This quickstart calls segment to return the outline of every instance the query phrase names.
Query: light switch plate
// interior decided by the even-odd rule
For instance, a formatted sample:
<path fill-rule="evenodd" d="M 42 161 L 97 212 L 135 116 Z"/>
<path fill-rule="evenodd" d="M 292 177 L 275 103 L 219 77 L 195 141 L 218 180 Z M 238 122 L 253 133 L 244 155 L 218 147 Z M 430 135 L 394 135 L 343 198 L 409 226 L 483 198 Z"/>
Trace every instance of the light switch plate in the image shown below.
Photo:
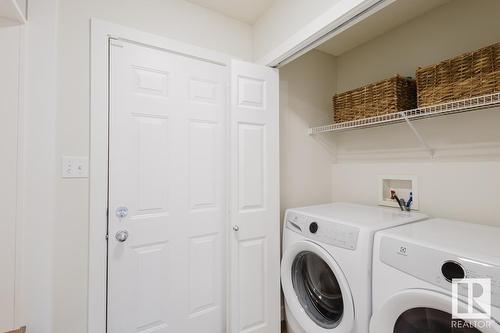
<path fill-rule="evenodd" d="M 61 178 L 88 178 L 88 157 L 62 156 L 62 161 Z"/>

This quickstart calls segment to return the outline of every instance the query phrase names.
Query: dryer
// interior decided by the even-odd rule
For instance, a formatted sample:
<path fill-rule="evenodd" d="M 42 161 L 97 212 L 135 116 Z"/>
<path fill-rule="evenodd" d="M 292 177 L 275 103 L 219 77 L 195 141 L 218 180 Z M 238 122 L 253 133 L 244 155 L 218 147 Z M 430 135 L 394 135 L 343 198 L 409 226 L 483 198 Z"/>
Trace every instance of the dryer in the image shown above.
<path fill-rule="evenodd" d="M 375 236 L 373 266 L 373 315 L 370 326 L 370 333 L 425 333 L 429 332 L 450 333 L 483 333 L 500 332 L 500 261 L 500 228 L 441 219 L 433 219 L 378 232 Z M 479 297 L 488 289 L 488 285 L 481 286 L 473 281 L 463 279 L 487 279 L 491 288 L 491 302 L 479 299 L 477 303 L 469 302 L 469 290 L 471 296 Z M 471 319 L 470 312 L 481 315 L 486 304 L 491 304 L 491 319 Z M 461 283 L 456 284 L 455 311 L 453 311 L 453 279 L 458 279 Z"/>
<path fill-rule="evenodd" d="M 424 219 L 425 215 L 413 212 L 404 212 L 391 208 L 374 207 L 347 203 L 328 204 L 286 210 L 283 237 L 283 256 L 281 270 L 282 287 L 284 294 L 288 333 L 318 333 L 322 332 L 339 333 L 367 333 L 371 311 L 371 268 L 373 237 L 375 231 Z"/>

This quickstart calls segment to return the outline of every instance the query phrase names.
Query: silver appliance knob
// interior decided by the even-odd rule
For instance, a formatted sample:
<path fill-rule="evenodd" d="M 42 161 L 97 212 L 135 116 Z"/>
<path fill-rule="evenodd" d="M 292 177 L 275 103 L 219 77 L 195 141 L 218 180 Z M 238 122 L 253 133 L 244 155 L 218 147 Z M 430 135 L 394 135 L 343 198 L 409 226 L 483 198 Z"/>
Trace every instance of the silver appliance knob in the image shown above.
<path fill-rule="evenodd" d="M 115 236 L 116 240 L 120 242 L 125 242 L 128 238 L 129 234 L 128 231 L 124 230 L 120 230 L 122 231 L 118 231 Z"/>

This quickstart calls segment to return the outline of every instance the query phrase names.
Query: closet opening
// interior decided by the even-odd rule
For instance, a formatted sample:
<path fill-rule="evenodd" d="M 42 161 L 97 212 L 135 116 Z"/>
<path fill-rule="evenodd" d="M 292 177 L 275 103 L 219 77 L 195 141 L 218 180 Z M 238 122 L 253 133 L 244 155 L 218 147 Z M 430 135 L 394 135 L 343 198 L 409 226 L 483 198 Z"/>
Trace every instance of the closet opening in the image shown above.
<path fill-rule="evenodd" d="M 281 218 L 286 208 L 336 201 L 347 201 L 378 205 L 379 176 L 387 174 L 419 178 L 421 208 L 436 215 L 493 223 L 500 209 L 489 209 L 485 214 L 485 207 L 495 207 L 494 198 L 500 193 L 493 181 L 500 157 L 500 134 L 496 124 L 500 123 L 500 24 L 496 14 L 500 11 L 500 2 L 493 0 L 444 0 L 440 1 L 395 1 L 369 15 L 359 17 L 355 22 L 316 42 L 312 50 L 304 49 L 297 59 L 290 58 L 280 63 L 280 82 Z M 485 193 L 490 193 L 485 200 L 467 193 Z"/>

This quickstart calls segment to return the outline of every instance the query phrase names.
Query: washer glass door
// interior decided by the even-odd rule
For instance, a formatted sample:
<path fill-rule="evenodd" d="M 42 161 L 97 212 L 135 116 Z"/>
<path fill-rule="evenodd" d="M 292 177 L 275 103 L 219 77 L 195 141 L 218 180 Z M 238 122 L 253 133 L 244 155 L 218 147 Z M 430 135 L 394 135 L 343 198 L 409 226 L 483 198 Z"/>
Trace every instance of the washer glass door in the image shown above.
<path fill-rule="evenodd" d="M 292 265 L 292 281 L 293 287 L 303 308 L 310 318 L 319 326 L 328 329 L 337 327 L 341 320 L 344 312 L 344 303 L 341 288 L 337 279 L 327 263 L 318 255 L 309 251 L 304 251 L 297 254 Z"/>
<path fill-rule="evenodd" d="M 394 333 L 427 333 L 431 332 L 448 333 L 481 333 L 479 330 L 473 327 L 468 327 L 464 321 L 459 319 L 453 319 L 454 326 L 452 323 L 452 315 L 446 312 L 432 308 L 422 307 L 408 309 L 400 315 L 397 320 L 394 327 Z"/>
<path fill-rule="evenodd" d="M 408 289 L 397 292 L 387 299 L 380 307 L 376 307 L 371 319 L 370 328 L 370 333 L 488 333 L 500 333 L 500 326 L 494 319 L 488 320 L 478 320 L 463 318 L 452 318 L 450 311 L 452 307 L 452 298 L 450 294 L 440 292 L 435 290 L 417 289 Z M 457 307 L 458 313 L 466 314 L 469 310 L 468 304 L 459 299 L 457 302 Z"/>

